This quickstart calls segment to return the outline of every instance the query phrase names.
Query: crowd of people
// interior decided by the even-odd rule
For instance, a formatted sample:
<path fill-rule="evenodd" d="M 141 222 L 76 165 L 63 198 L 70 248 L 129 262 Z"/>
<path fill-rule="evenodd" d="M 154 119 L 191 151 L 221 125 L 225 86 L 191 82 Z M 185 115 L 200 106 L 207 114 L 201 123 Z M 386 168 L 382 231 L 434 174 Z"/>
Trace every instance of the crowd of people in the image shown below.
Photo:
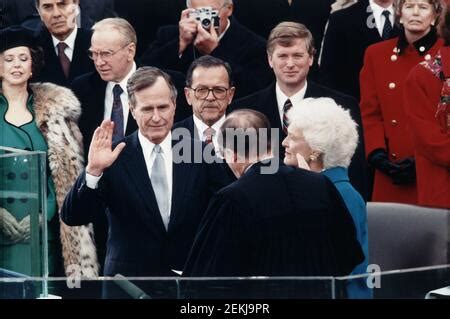
<path fill-rule="evenodd" d="M 70 275 L 75 265 L 82 276 L 175 276 L 181 272 L 183 276 L 340 276 L 366 273 L 369 262 L 366 201 L 404 203 L 450 209 L 450 56 L 450 20 L 444 0 L 275 1 L 187 0 L 184 7 L 174 1 L 173 10 L 160 10 L 168 19 L 145 19 L 147 9 L 157 16 L 157 1 L 149 1 L 139 18 L 119 1 L 101 1 L 95 6 L 84 0 L 37 0 L 18 2 L 1 0 L 0 41 L 0 146 L 47 153 L 47 221 L 49 275 Z M 0 267 L 30 275 L 30 212 L 37 203 L 12 197 L 0 198 Z M 1 190 L 19 190 L 26 181 L 26 165 L 8 157 L 2 160 Z M 372 293 L 363 279 L 348 284 L 347 295 L 352 298 L 370 298 Z M 260 16 L 252 9 L 262 7 Z"/>

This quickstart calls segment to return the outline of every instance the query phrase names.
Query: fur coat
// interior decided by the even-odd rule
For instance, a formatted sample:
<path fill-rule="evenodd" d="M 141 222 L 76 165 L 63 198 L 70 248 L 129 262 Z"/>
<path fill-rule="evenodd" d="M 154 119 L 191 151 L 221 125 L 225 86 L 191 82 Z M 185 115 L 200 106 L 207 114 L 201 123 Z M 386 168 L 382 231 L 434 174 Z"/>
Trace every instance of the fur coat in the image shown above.
<path fill-rule="evenodd" d="M 77 178 L 84 168 L 82 136 L 77 125 L 78 120 L 81 114 L 81 105 L 71 90 L 51 83 L 38 83 L 31 86 L 34 96 L 34 107 L 36 124 L 42 133 L 48 145 L 48 162 L 55 187 L 58 210 L 60 210 L 67 194 Z M 98 277 L 99 268 L 95 246 L 92 225 L 69 227 L 60 220 L 60 232 L 65 271 L 67 276 L 74 275 L 88 277 Z"/>

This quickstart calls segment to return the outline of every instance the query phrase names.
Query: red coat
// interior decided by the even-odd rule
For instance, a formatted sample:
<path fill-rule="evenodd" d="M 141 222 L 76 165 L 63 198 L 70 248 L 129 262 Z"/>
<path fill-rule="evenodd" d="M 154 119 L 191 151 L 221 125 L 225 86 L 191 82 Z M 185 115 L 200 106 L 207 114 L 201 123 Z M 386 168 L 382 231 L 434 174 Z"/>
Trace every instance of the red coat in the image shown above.
<path fill-rule="evenodd" d="M 399 56 L 398 49 L 400 42 L 399 37 L 369 46 L 365 53 L 364 64 L 360 74 L 361 101 L 360 105 L 364 132 L 366 152 L 367 155 L 378 148 L 385 149 L 388 153 L 391 161 L 400 161 L 405 158 L 414 156 L 413 140 L 412 135 L 407 125 L 407 121 L 403 105 L 403 91 L 406 78 L 411 69 L 419 63 L 434 56 L 442 45 L 442 41 L 437 39 L 434 32 L 432 38 L 430 34 L 419 40 L 427 40 L 425 44 L 418 47 L 408 45 Z M 413 204 L 417 203 L 416 185 L 394 185 L 391 178 L 376 169 L 372 201 L 409 203 Z"/>
<path fill-rule="evenodd" d="M 411 72 L 406 82 L 404 98 L 405 108 L 407 111 L 409 123 L 414 139 L 417 179 L 418 203 L 421 205 L 446 208 L 450 208 L 450 134 L 442 132 L 435 116 L 438 104 L 440 99 L 443 82 L 431 72 L 431 70 L 424 65 L 418 65 Z M 450 47 L 444 47 L 439 51 L 441 52 L 442 70 L 446 76 L 450 76 Z"/>

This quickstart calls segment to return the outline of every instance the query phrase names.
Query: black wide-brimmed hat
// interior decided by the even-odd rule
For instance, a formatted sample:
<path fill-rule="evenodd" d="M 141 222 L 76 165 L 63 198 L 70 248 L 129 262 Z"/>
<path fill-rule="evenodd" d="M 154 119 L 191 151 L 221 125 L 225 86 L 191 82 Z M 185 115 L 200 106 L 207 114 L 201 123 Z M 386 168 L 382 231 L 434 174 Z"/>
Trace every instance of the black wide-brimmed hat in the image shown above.
<path fill-rule="evenodd" d="M 12 26 L 7 28 L 0 31 L 0 54 L 7 50 L 15 47 L 24 46 L 31 48 L 36 46 L 36 40 L 33 35 L 33 31 L 25 28 L 21 26 Z"/>

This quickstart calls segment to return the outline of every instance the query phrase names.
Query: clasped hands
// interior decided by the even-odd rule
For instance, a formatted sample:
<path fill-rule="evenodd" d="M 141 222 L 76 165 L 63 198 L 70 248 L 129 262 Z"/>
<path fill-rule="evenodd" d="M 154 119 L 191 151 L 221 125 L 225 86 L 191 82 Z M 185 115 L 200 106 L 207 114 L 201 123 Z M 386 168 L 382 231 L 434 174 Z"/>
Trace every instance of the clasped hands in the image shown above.
<path fill-rule="evenodd" d="M 375 168 L 379 170 L 391 178 L 393 183 L 397 185 L 404 185 L 411 184 L 415 181 L 416 177 L 415 168 L 415 159 L 412 157 L 408 157 L 398 162 L 393 162 L 389 160 L 387 152 L 384 150 L 380 149 L 375 151 L 370 155 L 369 159 L 369 163 Z"/>
<path fill-rule="evenodd" d="M 30 215 L 28 215 L 19 222 L 9 211 L 4 208 L 0 207 L 0 244 L 5 245 L 12 245 L 18 243 L 27 242 L 30 238 Z M 42 217 L 43 216 L 39 215 L 40 224 L 42 224 Z"/>

